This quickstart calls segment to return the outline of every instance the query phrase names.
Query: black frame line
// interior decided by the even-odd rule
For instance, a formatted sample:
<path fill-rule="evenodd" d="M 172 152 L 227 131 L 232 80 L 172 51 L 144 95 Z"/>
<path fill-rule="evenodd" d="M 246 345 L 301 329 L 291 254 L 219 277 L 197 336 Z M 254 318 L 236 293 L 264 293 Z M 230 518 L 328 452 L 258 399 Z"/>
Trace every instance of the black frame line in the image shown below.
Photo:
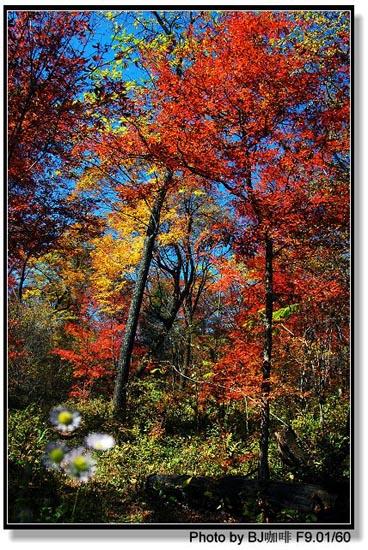
<path fill-rule="evenodd" d="M 212 11 L 305 11 L 350 11 L 350 156 L 350 243 L 351 255 L 350 264 L 351 290 L 350 301 L 351 305 L 350 314 L 350 449 L 350 523 L 271 523 L 150 523 L 122 523 L 116 524 L 98 523 L 8 523 L 8 483 L 7 460 L 8 455 L 7 430 L 8 397 L 7 392 L 7 368 L 4 368 L 3 379 L 4 411 L 3 441 L 4 445 L 4 461 L 3 472 L 4 486 L 3 503 L 4 507 L 3 518 L 3 528 L 9 530 L 153 530 L 231 530 L 280 530 L 284 531 L 351 530 L 355 529 L 355 479 L 354 470 L 355 458 L 354 451 L 355 441 L 354 418 L 355 420 L 354 403 L 355 388 L 354 319 L 355 312 L 354 301 L 354 176 L 355 153 L 354 155 L 355 132 L 354 119 L 355 114 L 354 95 L 355 56 L 354 39 L 354 4 L 340 5 L 289 5 L 285 4 L 267 5 L 204 5 L 200 4 L 188 5 L 100 5 L 18 5 L 11 4 L 3 6 L 3 91 L 4 95 L 3 118 L 4 141 L 3 145 L 4 185 L 3 198 L 4 202 L 3 241 L 4 246 L 3 257 L 4 291 L 4 326 L 3 330 L 4 346 L 4 367 L 7 366 L 7 237 L 8 226 L 7 221 L 7 176 L 8 172 L 7 159 L 7 32 L 7 15 L 9 11 L 141 11 L 150 11 L 153 7 L 158 10 L 171 11 L 186 11 L 197 9 Z"/>

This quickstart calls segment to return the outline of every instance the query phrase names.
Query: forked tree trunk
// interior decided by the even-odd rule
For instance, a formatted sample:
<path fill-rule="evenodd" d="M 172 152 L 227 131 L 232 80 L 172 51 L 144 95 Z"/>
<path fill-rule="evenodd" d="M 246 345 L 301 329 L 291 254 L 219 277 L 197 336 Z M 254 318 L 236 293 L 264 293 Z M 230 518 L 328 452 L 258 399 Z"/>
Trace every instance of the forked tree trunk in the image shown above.
<path fill-rule="evenodd" d="M 115 385 L 113 401 L 113 408 L 115 416 L 124 416 L 126 411 L 127 389 L 132 353 L 137 329 L 140 311 L 149 270 L 152 258 L 155 242 L 159 229 L 160 217 L 162 208 L 168 188 L 173 175 L 169 173 L 166 178 L 163 186 L 159 191 L 154 203 L 151 213 L 148 225 L 141 258 L 137 274 L 137 278 L 129 310 L 125 333 L 120 352 L 118 364 L 118 371 Z"/>
<path fill-rule="evenodd" d="M 260 481 L 269 481 L 269 468 L 268 457 L 269 441 L 270 419 L 269 403 L 270 383 L 270 377 L 272 357 L 272 327 L 273 305 L 273 246 L 272 239 L 266 235 L 265 246 L 265 318 L 265 325 L 263 354 L 262 377 L 261 417 L 260 436 L 260 448 L 258 477 Z"/>

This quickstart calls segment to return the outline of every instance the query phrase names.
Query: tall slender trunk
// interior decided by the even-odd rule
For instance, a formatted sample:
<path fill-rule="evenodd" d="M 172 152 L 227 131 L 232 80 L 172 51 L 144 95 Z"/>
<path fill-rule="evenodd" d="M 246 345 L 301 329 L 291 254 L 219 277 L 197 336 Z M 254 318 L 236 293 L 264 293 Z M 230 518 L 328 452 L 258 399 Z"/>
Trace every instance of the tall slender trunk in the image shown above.
<path fill-rule="evenodd" d="M 18 298 L 21 303 L 22 303 L 23 299 L 23 288 L 26 276 L 26 270 L 29 257 L 29 255 L 27 255 L 23 263 L 21 274 L 18 287 Z"/>
<path fill-rule="evenodd" d="M 188 376 L 192 360 L 192 326 L 193 320 L 191 312 L 186 313 L 185 324 L 186 324 L 185 337 L 184 350 L 182 368 L 182 373 L 184 376 Z M 182 376 L 179 381 L 179 387 L 182 389 L 186 385 L 187 379 Z"/>
<path fill-rule="evenodd" d="M 113 401 L 114 414 L 117 416 L 122 416 L 126 413 L 127 388 L 132 354 L 145 287 L 152 258 L 155 241 L 159 230 L 160 216 L 168 187 L 173 175 L 169 173 L 166 178 L 163 186 L 159 191 L 154 203 L 151 213 L 148 225 L 141 258 L 137 274 L 137 278 L 129 310 L 125 333 L 120 352 L 118 364 L 118 373 L 116 378 Z"/>
<path fill-rule="evenodd" d="M 272 326 L 273 304 L 273 246 L 272 239 L 267 235 L 265 241 L 265 325 L 263 354 L 262 377 L 261 429 L 260 440 L 260 450 L 258 476 L 260 481 L 267 481 L 269 478 L 269 468 L 268 457 L 269 439 L 270 417 L 269 404 L 270 382 L 270 377 L 272 357 Z"/>

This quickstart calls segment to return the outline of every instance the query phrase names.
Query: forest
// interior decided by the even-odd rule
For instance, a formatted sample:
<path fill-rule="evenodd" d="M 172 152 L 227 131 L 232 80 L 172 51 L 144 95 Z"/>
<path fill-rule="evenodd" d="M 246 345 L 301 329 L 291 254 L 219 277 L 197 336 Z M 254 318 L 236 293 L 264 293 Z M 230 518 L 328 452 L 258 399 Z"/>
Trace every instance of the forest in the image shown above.
<path fill-rule="evenodd" d="M 257 10 L 87 11 L 12 9 L 7 10 L 8 294 L 8 521 L 15 524 L 258 524 L 348 523 L 350 519 L 350 116 L 350 12 L 342 10 Z"/>

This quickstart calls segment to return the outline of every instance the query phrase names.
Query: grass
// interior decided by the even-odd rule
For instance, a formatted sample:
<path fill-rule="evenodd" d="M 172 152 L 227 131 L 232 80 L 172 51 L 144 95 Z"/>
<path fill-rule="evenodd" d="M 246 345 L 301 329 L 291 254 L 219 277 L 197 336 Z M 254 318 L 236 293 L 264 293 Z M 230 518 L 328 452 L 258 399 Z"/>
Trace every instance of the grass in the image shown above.
<path fill-rule="evenodd" d="M 80 487 L 61 473 L 47 471 L 41 461 L 47 442 L 60 438 L 49 424 L 49 414 L 51 407 L 61 404 L 32 404 L 21 410 L 9 411 L 9 518 L 10 522 L 57 523 L 124 523 L 177 522 L 232 522 L 240 520 L 225 505 L 212 512 L 192 510 L 164 498 L 159 502 L 147 496 L 145 489 L 146 477 L 153 473 L 219 477 L 230 474 L 256 476 L 258 446 L 257 437 L 257 418 L 250 413 L 248 434 L 245 430 L 243 404 L 239 403 L 227 408 L 226 414 L 219 414 L 219 407 L 207 402 L 205 411 L 198 411 L 198 405 L 188 393 L 180 395 L 167 394 L 160 381 L 144 380 L 132 387 L 129 416 L 123 423 L 112 417 L 110 401 L 104 398 L 96 398 L 85 401 L 68 401 L 62 404 L 81 412 L 82 424 L 68 439 L 69 447 L 83 445 L 85 435 L 95 431 L 113 434 L 117 444 L 111 450 L 96 454 L 97 468 L 94 478 Z M 269 453 L 273 476 L 279 479 L 289 479 L 290 474 L 280 462 L 273 439 Z M 256 505 L 243 512 L 249 521 L 256 521 L 259 511 Z M 302 417 L 298 422 L 299 432 L 308 434 L 309 424 L 305 428 Z M 288 521 L 295 521 L 295 516 L 289 514 Z"/>
<path fill-rule="evenodd" d="M 186 402 L 181 408 L 182 415 L 177 411 L 171 411 L 163 422 L 154 408 L 155 395 L 151 396 L 151 403 L 144 403 L 139 414 L 132 410 L 129 418 L 123 423 L 112 418 L 110 401 L 100 398 L 82 402 L 68 401 L 65 405 L 80 412 L 83 420 L 81 426 L 67 441 L 70 446 L 82 445 L 87 434 L 94 431 L 111 433 L 117 442 L 113 449 L 97 454 L 97 468 L 94 479 L 81 487 L 74 515 L 74 522 L 103 522 L 113 523 L 157 521 L 162 511 L 160 505 L 148 501 L 144 488 L 147 476 L 153 473 L 220 476 L 226 473 L 249 473 L 255 459 L 255 439 L 244 442 L 236 441 L 233 435 L 218 426 L 208 425 L 200 430 L 196 425 L 195 414 Z M 9 418 L 9 478 L 10 522 L 71 522 L 77 487 L 61 473 L 47 471 L 43 466 L 42 458 L 47 442 L 58 438 L 50 426 L 48 419 L 50 407 L 33 404 L 22 410 L 11 411 Z M 154 414 L 148 415 L 149 406 Z"/>

